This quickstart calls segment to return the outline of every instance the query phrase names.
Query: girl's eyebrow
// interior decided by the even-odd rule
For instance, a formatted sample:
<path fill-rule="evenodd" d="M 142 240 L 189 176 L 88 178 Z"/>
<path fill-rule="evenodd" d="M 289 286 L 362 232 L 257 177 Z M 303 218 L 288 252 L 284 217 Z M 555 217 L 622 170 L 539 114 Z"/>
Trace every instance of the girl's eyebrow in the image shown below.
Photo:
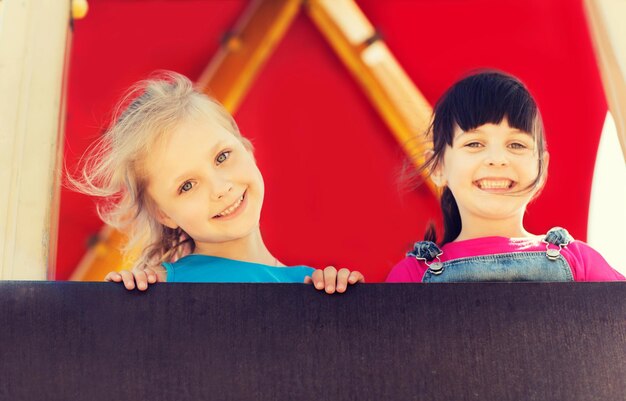
<path fill-rule="evenodd" d="M 526 133 L 525 131 L 515 128 L 510 128 L 508 131 L 508 133 Z M 467 131 L 468 132 L 482 132 L 484 131 L 479 128 L 481 127 L 477 127 L 477 128 Z"/>
<path fill-rule="evenodd" d="M 210 152 L 209 155 L 212 155 L 218 152 L 219 150 L 220 149 L 226 146 L 227 142 L 226 140 L 222 139 L 221 139 L 212 147 Z"/>
<path fill-rule="evenodd" d="M 459 134 L 455 136 L 455 139 L 462 138 L 463 136 L 470 135 L 475 135 L 483 133 L 483 132 L 477 130 L 473 130 L 465 131 L 461 130 Z"/>
<path fill-rule="evenodd" d="M 174 179 L 172 181 L 172 186 L 174 186 L 178 189 L 178 184 L 182 182 L 185 178 L 190 176 L 192 175 L 192 171 L 185 171 L 185 172 L 179 175 Z M 210 159 L 211 158 L 212 159 L 214 154 L 218 152 L 219 150 L 225 146 L 226 142 L 225 140 L 221 140 L 215 144 L 208 153 Z"/>
<path fill-rule="evenodd" d="M 459 137 L 464 134 L 482 134 L 486 133 L 482 130 L 478 128 L 466 131 L 461 130 L 460 134 L 458 135 Z M 511 134 L 516 134 L 533 135 L 529 132 L 527 132 L 519 129 L 513 128 L 512 128 L 506 133 Z"/>
<path fill-rule="evenodd" d="M 180 184 L 188 177 L 192 175 L 191 172 L 187 172 L 187 171 L 182 174 L 181 174 L 171 181 L 171 187 L 175 189 L 178 189 L 179 185 Z"/>

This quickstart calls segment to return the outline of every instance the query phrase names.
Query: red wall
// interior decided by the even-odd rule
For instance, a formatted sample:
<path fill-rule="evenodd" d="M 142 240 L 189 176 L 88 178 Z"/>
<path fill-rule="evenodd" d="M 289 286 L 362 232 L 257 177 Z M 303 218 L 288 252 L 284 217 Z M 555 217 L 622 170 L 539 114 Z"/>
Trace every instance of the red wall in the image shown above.
<path fill-rule="evenodd" d="M 266 180 L 266 199 L 261 224 L 268 246 L 285 262 L 322 266 L 330 264 L 362 270 L 370 282 L 380 281 L 414 241 L 420 239 L 429 219 L 439 220 L 438 207 L 426 189 L 404 190 L 398 179 L 406 159 L 386 126 L 305 13 L 299 16 L 262 71 L 235 116 L 243 133 L 254 141 L 258 162 Z M 527 229 L 538 234 L 555 225 L 565 226 L 576 238 L 585 240 L 591 176 L 600 133 L 607 109 L 580 0 L 492 0 L 442 1 L 358 0 L 369 20 L 382 31 L 385 41 L 414 82 L 432 103 L 459 77 L 475 68 L 490 67 L 508 71 L 524 80 L 539 103 L 544 119 L 551 158 L 548 183 L 541 197 L 530 206 L 526 217 Z M 88 17 L 75 22 L 69 81 L 65 160 L 71 169 L 84 149 L 107 125 L 110 108 L 127 86 L 156 69 L 172 69 L 196 79 L 217 49 L 220 36 L 231 27 L 248 3 L 244 1 L 91 1 Z M 90 199 L 64 190 L 62 194 L 57 279 L 67 279 L 86 250 L 88 240 L 101 226 Z"/>

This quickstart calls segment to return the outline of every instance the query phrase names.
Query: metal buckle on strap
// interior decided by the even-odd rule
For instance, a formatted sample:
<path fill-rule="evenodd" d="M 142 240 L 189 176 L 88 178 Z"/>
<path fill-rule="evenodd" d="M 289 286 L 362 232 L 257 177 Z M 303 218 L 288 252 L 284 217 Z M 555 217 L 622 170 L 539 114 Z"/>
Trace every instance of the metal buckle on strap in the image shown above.
<path fill-rule="evenodd" d="M 443 251 L 441 252 L 435 256 L 436 259 L 437 260 L 429 264 L 427 259 L 415 256 L 416 259 L 419 260 L 423 261 L 428 267 L 428 269 L 432 274 L 436 275 L 440 275 L 444 270 L 443 262 L 441 262 L 440 257 L 443 253 Z"/>
<path fill-rule="evenodd" d="M 542 242 L 546 243 L 546 256 L 548 259 L 553 261 L 558 259 L 561 255 L 561 251 L 563 247 L 567 245 L 568 244 L 560 244 L 558 245 L 559 249 L 550 248 L 550 245 L 554 245 L 557 246 L 556 244 L 552 244 L 544 240 Z"/>

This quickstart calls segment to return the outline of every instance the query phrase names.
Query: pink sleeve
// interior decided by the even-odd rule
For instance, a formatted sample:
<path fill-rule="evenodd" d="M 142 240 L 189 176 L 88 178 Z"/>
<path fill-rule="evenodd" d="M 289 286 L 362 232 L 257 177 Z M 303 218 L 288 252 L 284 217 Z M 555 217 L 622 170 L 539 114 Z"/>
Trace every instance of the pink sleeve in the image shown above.
<path fill-rule="evenodd" d="M 576 281 L 621 281 L 625 280 L 624 276 L 611 267 L 605 259 L 595 250 L 585 243 L 580 241 L 574 241 L 565 248 L 569 251 L 563 253 L 570 264 L 574 273 Z"/>
<path fill-rule="evenodd" d="M 386 279 L 385 282 L 407 283 L 412 282 L 421 282 L 424 274 L 427 269 L 413 257 L 406 257 L 393 267 Z"/>

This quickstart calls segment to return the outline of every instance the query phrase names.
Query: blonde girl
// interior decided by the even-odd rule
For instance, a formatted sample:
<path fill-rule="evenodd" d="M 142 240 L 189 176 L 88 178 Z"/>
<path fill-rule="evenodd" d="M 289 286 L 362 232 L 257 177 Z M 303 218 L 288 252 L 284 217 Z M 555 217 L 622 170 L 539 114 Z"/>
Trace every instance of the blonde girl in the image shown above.
<path fill-rule="evenodd" d="M 135 84 L 120 103 L 111 126 L 85 157 L 79 178 L 70 178 L 71 185 L 79 191 L 102 199 L 97 211 L 104 222 L 128 233 L 129 239 L 127 250 L 143 244 L 143 251 L 130 271 L 112 272 L 105 277 L 107 281 L 124 282 L 127 289 L 146 289 L 148 284 L 159 281 L 182 282 L 308 282 L 329 293 L 345 291 L 347 285 L 363 280 L 361 273 L 330 267 L 319 271 L 306 266 L 286 267 L 265 245 L 258 225 L 264 197 L 264 181 L 254 159 L 251 143 L 242 136 L 234 120 L 219 103 L 196 90 L 188 79 L 178 73 L 162 72 L 158 76 Z"/>

